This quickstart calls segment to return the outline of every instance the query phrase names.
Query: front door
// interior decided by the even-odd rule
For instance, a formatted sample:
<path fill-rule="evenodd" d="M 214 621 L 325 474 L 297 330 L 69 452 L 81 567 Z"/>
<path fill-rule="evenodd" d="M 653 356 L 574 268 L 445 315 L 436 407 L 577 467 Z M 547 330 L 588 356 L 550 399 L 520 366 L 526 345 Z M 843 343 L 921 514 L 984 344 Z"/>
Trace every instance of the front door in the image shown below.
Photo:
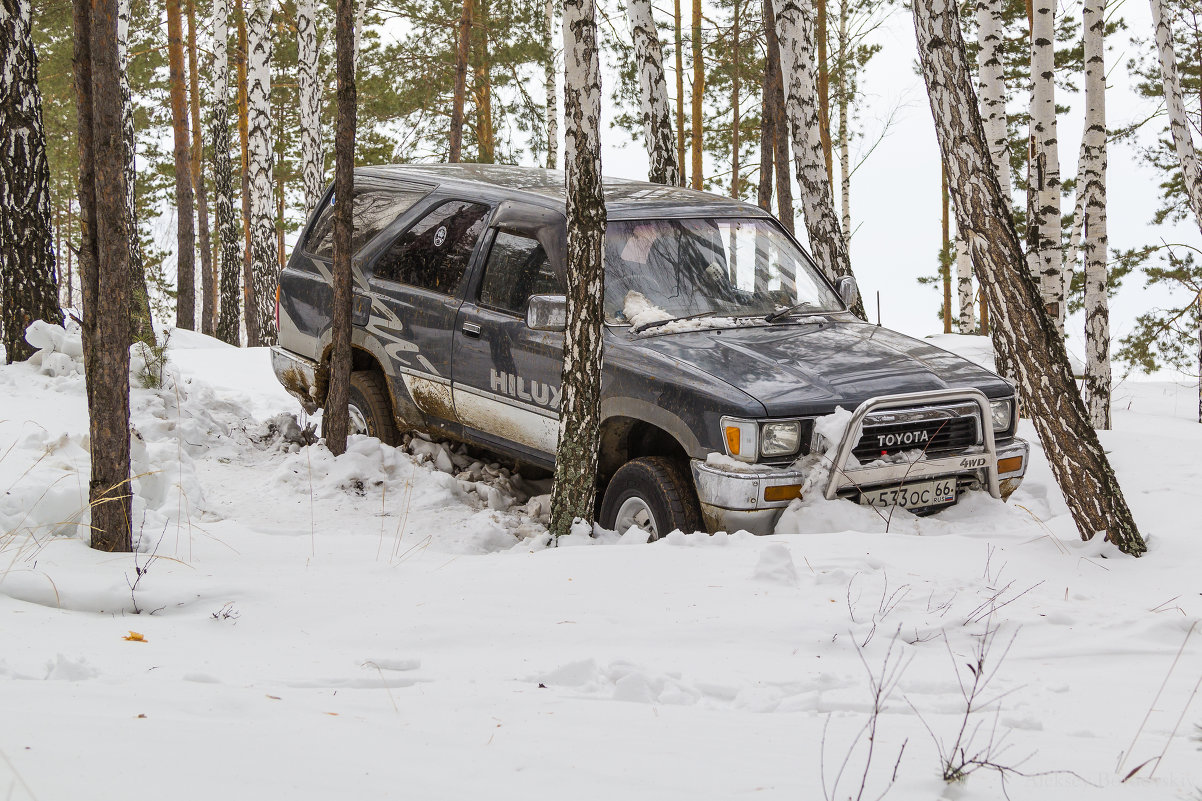
<path fill-rule="evenodd" d="M 455 410 L 460 421 L 475 437 L 507 450 L 527 454 L 545 463 L 554 455 L 557 442 L 563 348 L 563 332 L 534 331 L 526 326 L 525 315 L 528 297 L 539 294 L 564 294 L 563 282 L 552 267 L 542 245 L 536 239 L 500 230 L 491 244 L 477 295 L 466 299 L 459 312 L 454 341 L 455 380 L 453 389 Z"/>

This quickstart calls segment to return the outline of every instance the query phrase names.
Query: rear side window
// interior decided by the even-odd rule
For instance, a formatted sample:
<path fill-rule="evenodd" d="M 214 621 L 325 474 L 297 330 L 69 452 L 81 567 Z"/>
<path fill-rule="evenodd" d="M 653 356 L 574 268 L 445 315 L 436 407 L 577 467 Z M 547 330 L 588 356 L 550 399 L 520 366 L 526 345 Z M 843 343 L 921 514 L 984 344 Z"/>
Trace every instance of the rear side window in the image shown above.
<path fill-rule="evenodd" d="M 354 194 L 353 213 L 352 253 L 356 253 L 401 214 L 410 208 L 425 195 L 427 191 L 411 189 L 356 188 Z M 312 255 L 320 258 L 333 260 L 333 212 L 336 198 L 332 195 L 329 202 L 324 206 L 305 241 L 305 249 Z"/>
<path fill-rule="evenodd" d="M 460 284 L 476 244 L 484 228 L 489 206 L 461 201 L 449 201 L 438 206 L 396 239 L 378 260 L 374 269 L 375 278 L 414 286 L 447 294 L 452 294 Z"/>
<path fill-rule="evenodd" d="M 499 232 L 491 248 L 481 288 L 480 304 L 488 307 L 521 315 L 525 313 L 527 301 L 531 295 L 544 294 L 564 294 L 564 285 L 552 268 L 543 248 L 536 240 L 507 233 Z"/>

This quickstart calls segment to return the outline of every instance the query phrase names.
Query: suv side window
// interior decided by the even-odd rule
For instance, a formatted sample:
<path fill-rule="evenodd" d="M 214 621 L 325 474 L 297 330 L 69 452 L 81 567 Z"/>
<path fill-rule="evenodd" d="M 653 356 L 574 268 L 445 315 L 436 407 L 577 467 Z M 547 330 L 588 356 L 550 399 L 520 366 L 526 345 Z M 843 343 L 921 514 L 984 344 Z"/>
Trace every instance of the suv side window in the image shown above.
<path fill-rule="evenodd" d="M 412 206 L 426 194 L 429 190 L 389 190 L 355 187 L 352 215 L 353 219 L 352 253 L 356 253 L 401 214 Z M 305 240 L 305 250 L 315 257 L 329 260 L 333 259 L 333 213 L 335 199 L 332 194 L 329 201 L 324 205 Z"/>
<path fill-rule="evenodd" d="M 447 294 L 454 292 L 462 279 L 477 241 L 484 229 L 489 206 L 461 201 L 449 201 L 439 205 L 397 238 L 377 261 L 374 268 L 374 278 L 406 284 Z"/>
<path fill-rule="evenodd" d="M 480 294 L 480 303 L 485 306 L 519 315 L 524 315 L 529 296 L 539 294 L 564 294 L 564 284 L 552 268 L 543 248 L 536 240 L 504 232 L 499 232 L 490 250 Z"/>

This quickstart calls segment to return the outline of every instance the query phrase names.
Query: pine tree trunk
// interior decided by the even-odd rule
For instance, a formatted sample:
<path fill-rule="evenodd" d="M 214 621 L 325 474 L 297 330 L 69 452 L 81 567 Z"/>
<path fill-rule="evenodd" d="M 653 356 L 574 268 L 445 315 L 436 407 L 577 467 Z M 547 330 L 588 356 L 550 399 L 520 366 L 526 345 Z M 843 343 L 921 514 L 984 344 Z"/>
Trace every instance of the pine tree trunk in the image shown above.
<path fill-rule="evenodd" d="M 448 162 L 457 163 L 462 160 L 462 141 L 466 95 L 466 80 L 470 50 L 473 10 L 473 0 L 464 0 L 459 24 L 456 57 L 456 67 L 450 127 Z"/>
<path fill-rule="evenodd" d="M 642 115 L 650 164 L 649 180 L 656 183 L 678 185 L 680 181 L 678 168 L 675 159 L 671 113 L 662 61 L 662 49 L 654 23 L 650 0 L 630 0 L 628 6 L 636 71 L 638 75 Z"/>
<path fill-rule="evenodd" d="M 773 106 L 774 127 L 773 140 L 778 219 L 791 235 L 795 234 L 795 215 L 790 174 L 790 128 L 786 107 L 786 97 L 784 79 L 781 66 L 781 52 L 772 0 L 764 0 L 766 56 L 769 65 L 770 91 L 766 103 Z"/>
<path fill-rule="evenodd" d="M 1055 103 L 1054 24 L 1055 0 L 1036 0 L 1033 4 L 1031 39 L 1031 68 L 1032 84 L 1030 150 L 1028 181 L 1028 250 L 1027 257 L 1029 268 L 1039 281 L 1044 305 L 1060 330 L 1064 329 L 1064 300 L 1060 198 L 1061 188 Z"/>
<path fill-rule="evenodd" d="M 234 194 L 230 153 L 228 34 L 229 0 L 213 0 L 213 31 L 212 64 L 213 87 L 210 126 L 210 135 L 214 156 L 214 191 L 217 231 L 219 246 L 220 296 L 216 337 L 232 345 L 239 345 L 240 297 L 242 262 L 239 246 L 239 232 L 234 203 Z"/>
<path fill-rule="evenodd" d="M 967 243 L 961 231 L 958 227 L 955 243 L 957 274 L 958 306 L 959 311 L 958 328 L 960 334 L 973 334 L 975 330 L 974 297 L 972 274 L 972 263 Z"/>
<path fill-rule="evenodd" d="M 1164 95 L 1169 118 L 1171 136 L 1183 171 L 1184 189 L 1188 204 L 1194 214 L 1200 230 L 1202 230 L 1202 172 L 1186 114 L 1180 78 L 1173 46 L 1173 37 L 1169 18 L 1164 14 L 1160 0 L 1151 0 L 1151 9 L 1164 88 Z"/>
<path fill-rule="evenodd" d="M 175 194 L 177 217 L 177 296 L 176 327 L 190 330 L 195 328 L 195 238 L 193 192 L 191 173 L 188 109 L 186 94 L 187 86 L 184 64 L 184 52 L 182 18 L 179 0 L 167 0 L 169 81 L 174 141 Z"/>
<path fill-rule="evenodd" d="M 256 319 L 259 346 L 273 345 L 276 341 L 274 314 L 275 293 L 279 270 L 277 255 L 272 175 L 273 170 L 270 61 L 272 0 L 252 0 L 247 20 L 248 38 L 247 64 L 248 168 L 250 179 L 250 216 L 253 308 L 246 315 Z"/>
<path fill-rule="evenodd" d="M 544 46 L 546 53 L 546 60 L 544 68 L 545 102 L 544 124 L 547 143 L 546 169 L 556 169 L 558 165 L 558 122 L 556 76 L 556 59 L 553 40 L 556 0 L 545 0 L 544 13 Z"/>
<path fill-rule="evenodd" d="M 130 18 L 130 0 L 118 0 L 117 36 L 122 100 L 122 120 L 123 136 L 126 152 L 126 167 L 125 171 L 127 214 L 131 227 L 129 246 L 130 260 L 130 320 L 132 341 L 153 345 L 156 341 L 149 301 L 149 292 L 146 279 L 136 209 L 136 136 L 131 92 L 127 72 L 128 58 L 128 33 Z"/>
<path fill-rule="evenodd" d="M 6 363 L 28 358 L 34 352 L 24 338 L 27 327 L 36 319 L 60 324 L 64 321 L 58 300 L 50 212 L 50 176 L 47 159 L 41 95 L 37 81 L 37 62 L 32 35 L 32 8 L 28 0 L 5 1 L 0 6 L 0 153 L 4 154 L 0 161 L 0 314 Z"/>
<path fill-rule="evenodd" d="M 766 54 L 761 83 L 761 125 L 759 146 L 760 158 L 756 205 L 770 213 L 774 170 L 773 155 L 775 128 L 775 115 L 776 107 L 770 101 L 772 61 Z M 770 0 L 763 0 L 762 4 L 766 29 L 770 27 L 771 13 Z"/>
<path fill-rule="evenodd" d="M 732 33 L 733 47 L 733 61 L 731 99 L 732 124 L 731 133 L 732 152 L 731 175 L 731 196 L 736 199 L 740 198 L 740 112 L 741 66 L 740 14 L 742 0 L 734 0 Z M 736 234 L 732 229 L 731 236 L 733 241 Z M 732 245 L 730 253 L 735 254 L 735 249 Z"/>
<path fill-rule="evenodd" d="M 306 219 L 320 202 L 323 190 L 321 139 L 321 86 L 318 81 L 319 55 L 316 20 L 318 7 L 315 0 L 297 0 L 298 83 L 300 126 L 300 151 L 305 215 Z"/>
<path fill-rule="evenodd" d="M 791 77 L 787 88 L 786 119 L 791 131 L 795 166 L 811 250 L 818 264 L 831 280 L 852 273 L 846 246 L 834 207 L 819 134 L 818 111 L 815 94 L 813 66 L 811 62 L 811 21 L 796 0 L 782 0 L 777 16 L 777 26 L 780 45 L 782 74 Z M 860 318 L 865 318 L 862 303 L 858 300 L 853 309 Z"/>
<path fill-rule="evenodd" d="M 691 88 L 692 108 L 691 157 L 691 188 L 699 190 L 703 189 L 704 170 L 703 165 L 705 68 L 702 35 L 702 0 L 693 0 L 691 35 L 693 79 Z"/>
<path fill-rule="evenodd" d="M 351 368 L 352 265 L 351 241 L 353 230 L 352 203 L 335 203 L 333 241 L 334 248 L 331 379 L 324 411 L 323 430 L 327 447 L 336 457 L 346 451 L 349 426 L 348 403 Z M 353 0 L 336 0 L 336 45 L 337 101 L 335 144 L 335 198 L 351 198 L 354 194 L 354 171 L 357 104 L 355 64 Z"/>
<path fill-rule="evenodd" d="M 680 175 L 680 185 L 685 186 L 687 182 L 685 167 L 686 159 L 685 133 L 684 92 L 683 42 L 682 31 L 682 15 L 681 0 L 674 0 L 674 49 L 676 94 L 677 156 L 677 162 Z"/>
<path fill-rule="evenodd" d="M 1110 339 L 1107 283 L 1107 143 L 1105 97 L 1104 29 L 1105 23 L 1104 0 L 1085 0 L 1083 7 L 1086 111 L 1082 184 L 1084 204 L 1085 322 L 1086 344 L 1085 398 L 1091 420 L 1095 428 L 1108 431 L 1111 426 L 1111 384 Z"/>
<path fill-rule="evenodd" d="M 92 547 L 101 551 L 132 551 L 131 519 L 129 407 L 129 238 L 132 227 L 128 218 L 125 185 L 126 156 L 122 126 L 121 70 L 117 44 L 117 0 L 76 0 L 74 5 L 75 45 L 74 67 L 79 133 L 81 227 L 80 260 L 84 298 L 83 350 L 88 401 L 91 469 L 89 492 Z"/>
<path fill-rule="evenodd" d="M 595 0 L 564 0 L 563 27 L 565 70 L 565 163 L 567 170 L 567 239 L 566 258 L 567 312 L 559 428 L 551 506 L 550 531 L 556 536 L 569 534 L 574 519 L 593 521 L 599 444 L 603 322 L 602 313 L 603 281 L 602 250 L 607 220 L 601 180 L 601 90 Z"/>
<path fill-rule="evenodd" d="M 1050 316 L 1042 309 L 1039 288 L 1026 263 L 1006 198 L 1001 194 L 974 93 L 956 5 L 952 0 L 914 0 L 914 19 L 921 62 L 942 156 L 954 199 L 958 225 L 969 241 L 982 292 L 989 297 L 991 307 L 1004 309 L 1006 325 L 995 327 L 994 344 L 1016 368 L 1025 410 L 1031 417 L 1082 538 L 1089 539 L 1102 532 L 1125 553 L 1137 556 L 1147 551 L 1113 471 L 1090 423 L 1072 376 L 1062 336 Z"/>
<path fill-rule="evenodd" d="M 474 9 L 476 13 L 473 23 L 475 37 L 473 60 L 475 70 L 473 84 L 473 92 L 476 110 L 477 163 L 495 164 L 495 129 L 493 123 L 490 41 L 490 30 L 491 20 L 488 0 L 475 0 Z"/>
<path fill-rule="evenodd" d="M 214 312 L 215 306 L 212 252 L 207 196 L 205 184 L 203 150 L 200 113 L 199 62 L 197 53 L 195 0 L 186 0 L 188 27 L 188 57 L 191 133 L 191 174 L 196 204 L 196 228 L 200 258 L 201 290 L 201 332 L 212 337 L 215 327 Z"/>

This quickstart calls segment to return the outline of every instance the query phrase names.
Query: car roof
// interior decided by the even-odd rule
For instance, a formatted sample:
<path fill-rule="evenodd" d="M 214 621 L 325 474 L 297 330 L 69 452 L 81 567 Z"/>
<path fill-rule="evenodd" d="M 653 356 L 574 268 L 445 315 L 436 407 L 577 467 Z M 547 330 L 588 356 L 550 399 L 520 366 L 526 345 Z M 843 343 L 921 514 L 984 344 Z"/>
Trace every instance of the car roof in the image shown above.
<path fill-rule="evenodd" d="M 371 179 L 435 185 L 444 193 L 464 193 L 471 197 L 494 200 L 514 199 L 564 212 L 566 205 L 566 175 L 563 171 L 495 164 L 399 164 L 356 168 L 356 176 Z M 663 217 L 737 216 L 766 217 L 770 215 L 757 206 L 714 194 L 678 187 L 620 178 L 603 177 L 603 186 L 608 218 L 613 219 L 629 219 L 653 215 Z"/>

